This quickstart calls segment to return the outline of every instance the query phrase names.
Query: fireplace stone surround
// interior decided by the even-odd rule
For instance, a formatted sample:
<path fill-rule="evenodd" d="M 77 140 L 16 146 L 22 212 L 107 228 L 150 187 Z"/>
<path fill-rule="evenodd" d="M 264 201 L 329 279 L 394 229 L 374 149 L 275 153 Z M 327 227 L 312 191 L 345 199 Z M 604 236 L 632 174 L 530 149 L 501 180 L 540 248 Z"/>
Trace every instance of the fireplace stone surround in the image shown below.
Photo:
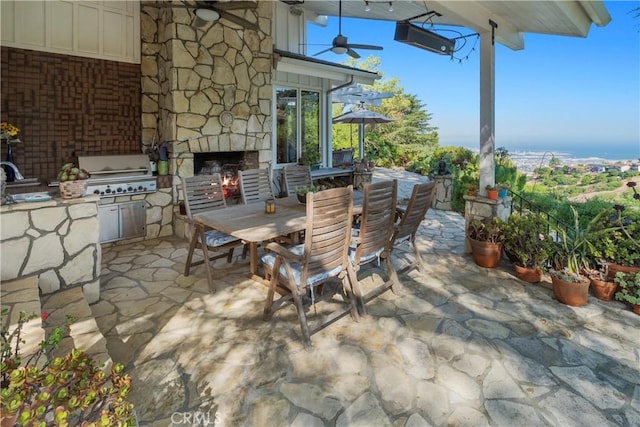
<path fill-rule="evenodd" d="M 182 177 L 193 176 L 196 172 L 196 158 L 205 153 L 256 152 L 252 167 L 268 168 L 272 160 L 271 125 L 273 56 L 273 41 L 271 33 L 272 2 L 257 2 L 257 7 L 246 11 L 244 17 L 258 25 L 258 30 L 246 30 L 224 20 L 199 26 L 194 25 L 195 15 L 187 8 L 160 8 L 151 3 L 141 6 L 142 70 L 142 104 L 143 142 L 148 145 L 154 138 L 162 143 L 167 143 L 174 209 L 174 235 L 185 235 L 178 207 L 182 197 L 180 185 Z"/>

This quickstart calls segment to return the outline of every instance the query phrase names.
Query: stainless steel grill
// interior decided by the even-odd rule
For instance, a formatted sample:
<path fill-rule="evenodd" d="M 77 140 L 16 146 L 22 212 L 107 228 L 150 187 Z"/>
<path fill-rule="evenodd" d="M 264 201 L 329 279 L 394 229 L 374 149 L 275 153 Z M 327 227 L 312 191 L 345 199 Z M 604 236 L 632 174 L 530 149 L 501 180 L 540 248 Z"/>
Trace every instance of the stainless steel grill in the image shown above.
<path fill-rule="evenodd" d="M 150 159 L 146 154 L 131 154 L 126 155 L 82 156 L 78 158 L 79 167 L 88 171 L 91 176 L 88 181 L 87 194 L 96 194 L 103 198 L 124 195 L 154 193 L 157 189 L 156 177 L 152 175 Z"/>

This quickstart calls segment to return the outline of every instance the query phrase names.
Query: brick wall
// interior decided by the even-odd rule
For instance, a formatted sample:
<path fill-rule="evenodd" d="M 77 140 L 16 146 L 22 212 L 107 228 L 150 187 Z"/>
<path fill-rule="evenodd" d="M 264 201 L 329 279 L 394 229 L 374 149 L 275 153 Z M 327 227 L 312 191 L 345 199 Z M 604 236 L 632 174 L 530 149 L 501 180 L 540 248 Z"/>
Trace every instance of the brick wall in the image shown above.
<path fill-rule="evenodd" d="M 43 181 L 53 180 L 63 162 L 76 161 L 78 155 L 120 154 L 140 153 L 141 131 L 141 73 L 140 64 L 134 64 L 63 55 L 20 49 L 1 47 L 1 98 L 0 113 L 2 121 L 7 121 L 20 128 L 19 137 L 23 143 L 14 147 L 14 156 L 21 173 L 27 178 L 36 177 Z M 6 146 L 2 143 L 1 160 L 6 159 Z"/>

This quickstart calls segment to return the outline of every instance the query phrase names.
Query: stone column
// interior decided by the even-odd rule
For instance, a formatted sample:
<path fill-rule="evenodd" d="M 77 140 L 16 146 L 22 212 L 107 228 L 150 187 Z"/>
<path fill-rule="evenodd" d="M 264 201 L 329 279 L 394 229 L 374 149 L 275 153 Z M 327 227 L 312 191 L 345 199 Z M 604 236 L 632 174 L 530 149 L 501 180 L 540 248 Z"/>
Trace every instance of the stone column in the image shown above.
<path fill-rule="evenodd" d="M 453 179 L 452 175 L 438 175 L 433 177 L 433 179 L 436 184 L 436 192 L 431 207 L 435 209 L 442 210 L 451 210 L 451 203 L 453 188 Z"/>
<path fill-rule="evenodd" d="M 466 195 L 462 197 L 466 200 L 465 207 L 465 230 L 467 230 L 469 223 L 475 219 L 483 219 L 497 217 L 506 222 L 511 213 L 512 199 L 511 197 L 505 197 L 494 200 L 479 196 L 472 196 Z M 471 253 L 470 245 L 467 238 L 465 238 L 465 253 Z"/>

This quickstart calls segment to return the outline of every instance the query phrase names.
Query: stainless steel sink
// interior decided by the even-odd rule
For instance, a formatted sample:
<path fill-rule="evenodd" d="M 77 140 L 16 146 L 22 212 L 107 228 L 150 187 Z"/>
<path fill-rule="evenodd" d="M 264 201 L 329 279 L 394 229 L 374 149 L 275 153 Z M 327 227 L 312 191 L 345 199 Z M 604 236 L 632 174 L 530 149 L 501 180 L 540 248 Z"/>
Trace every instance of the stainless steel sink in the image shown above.
<path fill-rule="evenodd" d="M 26 193 L 12 194 L 10 195 L 12 199 L 15 203 L 30 202 L 39 202 L 51 200 L 51 194 L 48 192 L 32 192 L 30 193 Z"/>

